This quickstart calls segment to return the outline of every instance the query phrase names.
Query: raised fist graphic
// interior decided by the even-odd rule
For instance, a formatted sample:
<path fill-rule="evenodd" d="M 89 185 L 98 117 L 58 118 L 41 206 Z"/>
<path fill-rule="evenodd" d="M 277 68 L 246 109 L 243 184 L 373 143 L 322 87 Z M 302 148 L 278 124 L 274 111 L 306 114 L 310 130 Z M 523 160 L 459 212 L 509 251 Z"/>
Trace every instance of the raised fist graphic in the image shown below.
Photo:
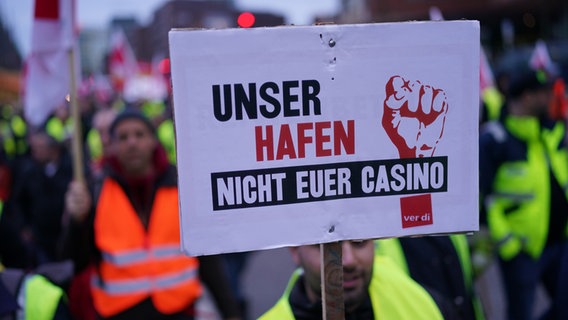
<path fill-rule="evenodd" d="M 385 87 L 386 93 L 382 124 L 389 137 L 398 149 L 400 158 L 432 157 L 437 144 L 442 136 L 448 107 L 444 91 L 424 84 L 419 81 L 406 80 L 398 75 L 390 78 Z"/>

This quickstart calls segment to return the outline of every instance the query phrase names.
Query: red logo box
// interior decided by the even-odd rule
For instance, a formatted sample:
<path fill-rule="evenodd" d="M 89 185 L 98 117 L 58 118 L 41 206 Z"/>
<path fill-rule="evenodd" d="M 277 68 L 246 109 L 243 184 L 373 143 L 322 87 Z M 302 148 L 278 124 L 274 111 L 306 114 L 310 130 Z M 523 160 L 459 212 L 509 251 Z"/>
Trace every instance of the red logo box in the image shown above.
<path fill-rule="evenodd" d="M 405 197 L 400 197 L 401 211 L 402 227 L 407 228 L 420 226 L 433 224 L 433 218 L 431 198 L 431 194 L 426 194 L 422 195 Z"/>

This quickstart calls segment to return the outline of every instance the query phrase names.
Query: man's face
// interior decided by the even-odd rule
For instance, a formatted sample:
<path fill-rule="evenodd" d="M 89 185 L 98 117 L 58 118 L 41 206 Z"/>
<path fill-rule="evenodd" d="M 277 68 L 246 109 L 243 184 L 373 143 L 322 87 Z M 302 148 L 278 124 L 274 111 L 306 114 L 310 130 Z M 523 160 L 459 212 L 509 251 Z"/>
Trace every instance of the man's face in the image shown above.
<path fill-rule="evenodd" d="M 343 283 L 345 310 L 349 312 L 357 308 L 365 299 L 368 294 L 368 288 L 372 275 L 374 256 L 374 248 L 373 241 L 367 240 L 362 241 L 342 241 L 342 249 Z M 320 265 L 321 267 L 320 249 L 320 245 L 309 245 L 305 246 L 291 248 L 292 257 L 296 263 L 304 269 L 304 279 L 308 297 L 313 301 L 321 297 L 321 276 Z"/>
<path fill-rule="evenodd" d="M 153 134 L 144 122 L 138 119 L 126 119 L 119 123 L 115 129 L 114 136 L 114 150 L 119 161 L 123 169 L 128 174 L 134 176 L 142 176 L 149 173 L 153 166 L 152 159 L 153 153 L 156 147 L 157 141 Z"/>

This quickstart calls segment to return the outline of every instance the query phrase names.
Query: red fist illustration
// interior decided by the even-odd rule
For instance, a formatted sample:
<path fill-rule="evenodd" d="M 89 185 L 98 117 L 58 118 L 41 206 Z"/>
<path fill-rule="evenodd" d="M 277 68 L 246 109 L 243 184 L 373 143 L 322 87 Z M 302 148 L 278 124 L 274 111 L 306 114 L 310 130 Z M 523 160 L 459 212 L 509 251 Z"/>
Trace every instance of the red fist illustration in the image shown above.
<path fill-rule="evenodd" d="M 431 157 L 443 132 L 448 105 L 444 91 L 423 84 L 419 81 L 406 80 L 398 75 L 390 78 L 385 87 L 386 93 L 382 123 L 389 137 L 398 149 L 400 158 Z"/>

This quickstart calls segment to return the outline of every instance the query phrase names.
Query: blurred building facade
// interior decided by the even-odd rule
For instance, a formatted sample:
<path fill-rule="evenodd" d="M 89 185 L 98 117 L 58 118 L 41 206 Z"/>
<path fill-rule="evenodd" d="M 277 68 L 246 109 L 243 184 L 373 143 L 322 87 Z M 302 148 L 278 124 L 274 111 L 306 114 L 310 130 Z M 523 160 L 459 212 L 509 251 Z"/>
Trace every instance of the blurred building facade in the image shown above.
<path fill-rule="evenodd" d="M 554 60 L 568 61 L 568 9 L 568 0 L 480 0 L 476 1 L 464 0 L 340 0 L 342 8 L 337 16 L 329 17 L 319 17 L 313 22 L 352 23 L 386 22 L 430 19 L 429 12 L 432 7 L 437 7 L 445 20 L 466 19 L 479 20 L 481 27 L 481 41 L 490 58 L 511 50 L 517 50 L 525 44 L 533 44 L 538 39 L 546 40 Z M 155 10 L 151 23 L 142 25 L 132 17 L 115 17 L 106 30 L 82 30 L 80 40 L 83 74 L 106 73 L 106 65 L 110 39 L 113 29 L 119 28 L 123 30 L 138 59 L 147 62 L 168 57 L 168 32 L 174 28 L 237 28 L 237 20 L 240 12 L 235 6 L 234 0 L 170 0 Z M 22 59 L 9 38 L 9 33 L 0 23 L 0 70 L 22 70 Z M 255 18 L 254 27 L 276 26 L 285 24 L 284 16 L 260 12 L 252 12 Z"/>
<path fill-rule="evenodd" d="M 138 57 L 143 60 L 150 61 L 158 57 L 166 57 L 169 55 L 168 42 L 168 33 L 171 29 L 178 28 L 203 28 L 214 29 L 233 28 L 238 27 L 237 22 L 238 17 L 241 12 L 235 9 L 232 1 L 224 0 L 212 0 L 208 1 L 190 0 L 171 0 L 155 11 L 152 23 L 145 27 L 140 29 L 138 34 L 139 46 L 133 45 Z M 255 20 L 254 27 L 258 27 L 275 26 L 284 24 L 284 17 L 282 16 L 259 12 L 254 12 Z"/>
<path fill-rule="evenodd" d="M 319 17 L 318 21 L 331 21 L 337 23 L 368 23 L 425 20 L 430 20 L 430 11 L 435 8 L 444 20 L 455 20 L 464 19 L 480 21 L 481 33 L 481 43 L 494 67 L 501 68 L 514 68 L 521 63 L 525 63 L 534 47 L 534 43 L 538 40 L 544 40 L 548 47 L 552 59 L 565 67 L 564 74 L 568 75 L 568 1 L 564 0 L 479 0 L 475 1 L 465 0 L 341 0 L 343 9 L 337 17 Z"/>
<path fill-rule="evenodd" d="M 107 63 L 111 37 L 114 31 L 118 29 L 122 30 L 139 61 L 151 63 L 158 59 L 166 58 L 169 54 L 168 41 L 168 32 L 174 28 L 213 28 L 217 29 L 238 27 L 237 22 L 238 17 L 242 12 L 236 9 L 232 0 L 170 0 L 154 11 L 152 21 L 145 25 L 140 24 L 134 17 L 116 17 L 112 19 L 107 30 L 81 30 L 80 42 L 83 74 L 102 73 L 107 73 Z M 276 26 L 284 24 L 284 16 L 260 12 L 253 12 L 255 19 L 254 27 Z"/>
<path fill-rule="evenodd" d="M 105 69 L 103 58 L 107 52 L 107 44 L 109 35 L 106 30 L 94 29 L 83 29 L 80 33 L 79 38 L 80 54 L 82 74 L 86 75 L 95 73 L 102 73 Z"/>
<path fill-rule="evenodd" d="M 431 8 L 437 8 L 445 20 L 467 19 L 480 21 L 482 42 L 493 50 L 500 50 L 512 46 L 533 43 L 539 39 L 552 40 L 568 38 L 568 1 L 562 0 L 545 0 L 541 1 L 527 0 L 479 0 L 475 1 L 463 0 L 342 0 L 344 11 L 336 18 L 338 23 L 387 22 L 418 20 L 429 20 Z"/>

